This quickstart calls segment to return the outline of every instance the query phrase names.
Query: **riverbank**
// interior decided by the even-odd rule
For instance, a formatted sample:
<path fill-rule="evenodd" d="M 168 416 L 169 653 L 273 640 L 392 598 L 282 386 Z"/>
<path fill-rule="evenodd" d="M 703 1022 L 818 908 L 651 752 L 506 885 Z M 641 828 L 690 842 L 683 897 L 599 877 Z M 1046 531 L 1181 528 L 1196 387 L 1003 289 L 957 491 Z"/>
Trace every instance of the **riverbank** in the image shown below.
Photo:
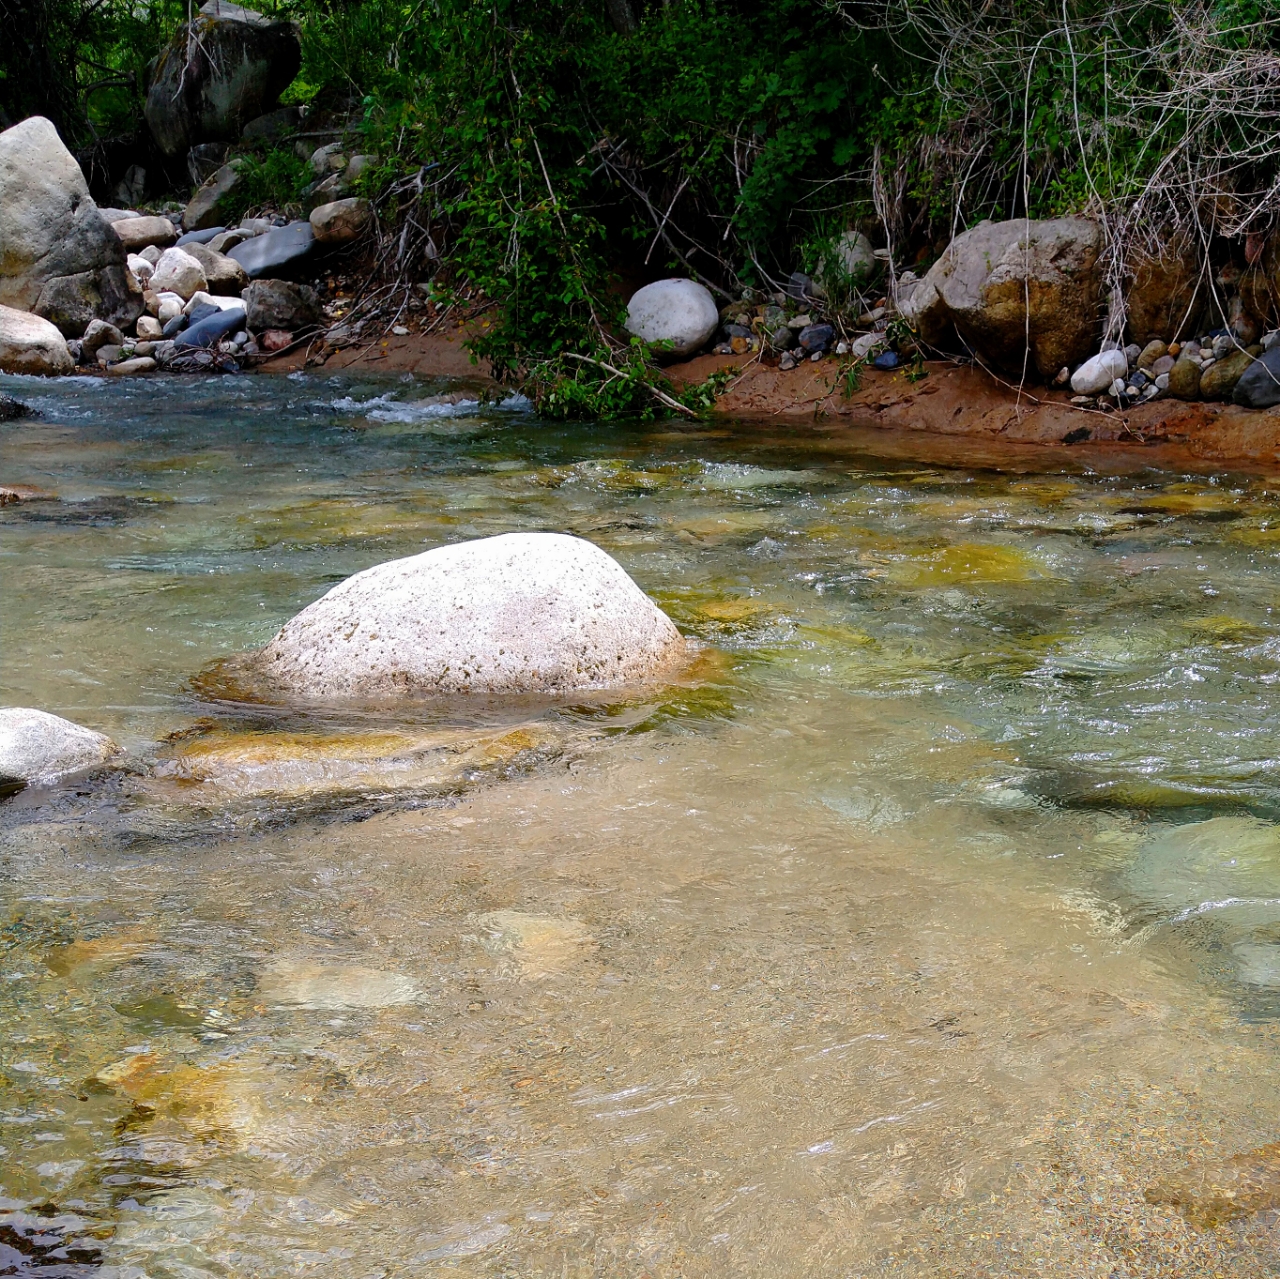
<path fill-rule="evenodd" d="M 1272 462 L 1280 459 L 1280 409 L 1253 410 L 1223 403 L 1162 399 L 1111 413 L 1080 409 L 1070 403 L 1070 392 L 1020 390 L 978 367 L 939 360 L 926 363 L 924 377 L 912 382 L 902 373 L 863 368 L 859 389 L 846 396 L 839 385 L 839 365 L 835 360 L 807 363 L 785 371 L 754 356 L 703 356 L 668 367 L 668 373 L 678 386 L 700 383 L 722 368 L 736 371 L 716 405 L 715 415 L 737 419 L 803 423 L 825 420 L 958 439 L 980 439 L 989 443 L 1077 448 L 1086 445 L 1146 449 L 1163 446 L 1162 452 L 1202 461 Z M 325 370 L 347 372 L 364 370 L 491 382 L 487 363 L 473 364 L 464 344 L 469 331 L 461 326 L 451 332 L 383 338 L 369 345 L 336 351 L 322 363 Z M 260 364 L 262 372 L 291 373 L 307 367 L 307 351 L 301 347 Z"/>

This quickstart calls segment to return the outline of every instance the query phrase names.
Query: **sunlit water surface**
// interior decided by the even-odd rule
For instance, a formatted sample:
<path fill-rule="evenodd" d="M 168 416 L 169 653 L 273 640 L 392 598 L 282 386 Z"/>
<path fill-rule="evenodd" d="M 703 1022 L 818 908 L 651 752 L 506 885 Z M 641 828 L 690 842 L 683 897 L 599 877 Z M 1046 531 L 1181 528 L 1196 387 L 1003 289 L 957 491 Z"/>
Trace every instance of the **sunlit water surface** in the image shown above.
<path fill-rule="evenodd" d="M 1275 760 L 1280 659 L 1280 477 L 1180 475 L 1058 451 L 991 465 L 943 464 L 870 431 L 673 424 L 561 427 L 508 406 L 439 405 L 424 384 L 267 377 L 200 381 L 5 383 L 44 415 L 0 428 L 0 478 L 57 495 L 0 508 L 0 703 L 43 707 L 112 734 L 128 751 L 125 767 L 0 805 L 0 1272 L 76 1276 L 587 1276 L 1260 1275 L 1280 1272 L 1280 1228 L 1273 1208 L 1201 1232 L 1143 1192 L 1169 1174 L 1280 1138 L 1280 787 Z M 323 720 L 202 700 L 190 682 L 213 661 L 265 642 L 285 619 L 352 571 L 447 542 L 517 530 L 569 531 L 602 545 L 705 647 L 682 684 L 644 700 Z"/>

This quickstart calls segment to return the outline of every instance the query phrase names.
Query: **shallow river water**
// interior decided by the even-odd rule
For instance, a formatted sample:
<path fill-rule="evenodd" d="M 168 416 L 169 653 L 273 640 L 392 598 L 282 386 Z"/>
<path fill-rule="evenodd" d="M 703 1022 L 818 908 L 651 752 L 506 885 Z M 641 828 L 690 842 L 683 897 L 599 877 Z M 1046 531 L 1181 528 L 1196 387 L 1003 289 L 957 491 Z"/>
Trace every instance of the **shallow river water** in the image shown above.
<path fill-rule="evenodd" d="M 109 733 L 128 750 L 121 767 L 0 804 L 0 1275 L 205 1276 L 1254 1276 L 1280 1273 L 1280 1157 L 1257 1153 L 1215 1209 L 1225 1159 L 1280 1139 L 1280 574 L 1280 474 L 1185 474 L 1063 450 L 992 457 L 840 427 L 564 426 L 540 422 L 519 405 L 445 404 L 423 383 L 264 377 L 198 381 L 2 381 L 43 413 L 0 428 L 0 479 L 57 495 L 0 508 L 0 704 L 39 706 Z M 264 642 L 293 613 L 354 570 L 446 542 L 534 528 L 577 533 L 609 550 L 703 647 L 681 682 L 647 698 L 551 706 L 405 707 L 401 717 L 324 717 L 221 701 L 210 664 Z"/>

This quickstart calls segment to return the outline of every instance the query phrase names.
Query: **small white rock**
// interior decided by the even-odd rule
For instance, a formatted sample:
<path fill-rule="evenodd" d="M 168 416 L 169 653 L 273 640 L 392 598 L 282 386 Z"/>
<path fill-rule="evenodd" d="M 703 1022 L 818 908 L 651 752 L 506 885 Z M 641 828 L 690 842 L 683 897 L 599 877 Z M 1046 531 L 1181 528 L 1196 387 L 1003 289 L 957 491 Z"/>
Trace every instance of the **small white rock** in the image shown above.
<path fill-rule="evenodd" d="M 409 331 L 407 327 L 401 325 L 397 325 L 392 328 L 393 335 L 401 337 L 408 335 Z"/>
<path fill-rule="evenodd" d="M 170 292 L 163 292 L 158 294 L 158 305 L 157 318 L 162 326 L 183 313 L 184 301 L 178 294 Z"/>
<path fill-rule="evenodd" d="M 1070 379 L 1071 388 L 1077 394 L 1097 394 L 1107 389 L 1113 382 L 1127 374 L 1129 362 L 1122 351 L 1111 349 L 1102 351 L 1080 365 Z"/>
<path fill-rule="evenodd" d="M 157 291 L 170 291 L 176 293 L 185 300 L 200 290 L 207 290 L 207 281 L 203 268 L 198 260 L 180 248 L 174 247 L 165 250 L 156 264 L 152 278 L 152 288 Z"/>
<path fill-rule="evenodd" d="M 0 712 L 0 776 L 36 784 L 52 783 L 62 777 L 102 763 L 118 752 L 119 748 L 106 736 L 57 716 L 32 708 L 2 708 Z"/>
<path fill-rule="evenodd" d="M 1167 389 L 1169 384 L 1169 373 L 1162 373 L 1155 378 L 1154 385 L 1162 391 Z"/>
<path fill-rule="evenodd" d="M 1108 389 L 1110 395 L 1118 399 L 1125 394 L 1125 384 L 1122 378 L 1116 378 L 1110 385 Z"/>

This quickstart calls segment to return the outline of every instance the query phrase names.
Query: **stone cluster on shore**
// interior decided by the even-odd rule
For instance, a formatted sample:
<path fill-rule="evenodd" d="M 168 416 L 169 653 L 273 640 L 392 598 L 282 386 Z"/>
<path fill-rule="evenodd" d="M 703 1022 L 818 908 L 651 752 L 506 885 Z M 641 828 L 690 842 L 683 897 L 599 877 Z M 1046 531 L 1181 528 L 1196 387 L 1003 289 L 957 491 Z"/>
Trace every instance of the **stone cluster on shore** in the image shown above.
<path fill-rule="evenodd" d="M 304 108 L 278 106 L 279 95 L 299 71 L 300 49 L 296 26 L 221 0 L 208 0 L 180 29 L 154 69 L 144 117 L 155 144 L 170 159 L 182 159 L 197 190 L 184 209 L 166 205 L 148 212 L 126 206 L 144 201 L 147 171 L 133 164 L 115 190 L 120 208 L 99 207 L 92 198 L 83 173 L 50 121 L 36 115 L 0 132 L 0 371 L 62 375 L 80 368 L 132 375 L 157 369 L 233 369 L 243 360 L 281 349 L 324 323 L 321 301 L 307 284 L 332 250 L 353 245 L 369 231 L 376 217 L 370 201 L 351 195 L 353 185 L 376 157 L 346 154 L 346 146 L 323 129 L 300 130 Z M 307 218 L 225 218 L 243 176 L 238 162 L 227 162 L 229 142 L 282 144 L 301 131 L 294 144 L 316 175 L 306 195 Z"/>
<path fill-rule="evenodd" d="M 78 166 L 48 121 L 34 116 L 0 134 L 0 247 L 0 371 L 65 375 L 79 366 L 127 376 L 166 367 L 178 370 L 237 367 L 237 360 L 289 346 L 298 332 L 314 331 L 323 318 L 316 290 L 296 280 L 329 247 L 350 243 L 363 233 L 373 216 L 368 200 L 345 198 L 316 207 L 306 221 L 259 218 L 182 233 L 181 220 L 95 206 Z"/>

